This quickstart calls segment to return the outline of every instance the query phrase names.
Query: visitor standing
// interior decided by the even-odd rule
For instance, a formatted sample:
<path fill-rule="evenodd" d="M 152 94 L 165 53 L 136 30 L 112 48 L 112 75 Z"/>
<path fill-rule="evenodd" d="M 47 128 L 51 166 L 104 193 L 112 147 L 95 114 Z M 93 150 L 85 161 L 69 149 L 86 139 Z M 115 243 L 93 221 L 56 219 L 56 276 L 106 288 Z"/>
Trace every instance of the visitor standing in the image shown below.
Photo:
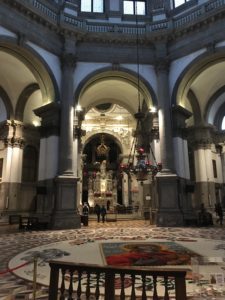
<path fill-rule="evenodd" d="M 102 205 L 101 209 L 100 213 L 101 211 L 102 220 L 103 224 L 105 221 L 106 209 L 104 205 Z"/>
<path fill-rule="evenodd" d="M 94 210 L 97 216 L 97 221 L 100 222 L 100 213 L 101 209 L 99 205 L 99 204 L 96 203 Z"/>
<path fill-rule="evenodd" d="M 83 224 L 84 226 L 88 226 L 88 220 L 89 208 L 87 203 L 84 203 L 82 211 L 83 219 Z"/>

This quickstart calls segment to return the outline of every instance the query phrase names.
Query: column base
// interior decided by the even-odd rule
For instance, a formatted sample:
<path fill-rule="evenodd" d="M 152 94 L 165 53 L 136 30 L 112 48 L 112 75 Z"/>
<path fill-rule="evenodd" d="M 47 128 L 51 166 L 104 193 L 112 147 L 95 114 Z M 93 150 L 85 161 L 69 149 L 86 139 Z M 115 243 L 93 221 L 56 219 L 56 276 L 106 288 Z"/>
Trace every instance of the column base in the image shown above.
<path fill-rule="evenodd" d="M 50 228 L 53 229 L 76 229 L 81 227 L 81 222 L 80 215 L 73 213 L 75 212 L 67 211 L 63 211 L 61 212 L 56 212 L 52 214 L 51 219 Z"/>
<path fill-rule="evenodd" d="M 156 217 L 156 224 L 157 226 L 168 227 L 172 227 L 183 226 L 184 224 L 183 216 L 180 210 L 169 210 L 169 209 L 164 211 L 162 210 L 157 212 Z"/>
<path fill-rule="evenodd" d="M 51 217 L 51 221 L 50 225 L 51 229 L 66 229 L 81 228 L 81 222 L 79 214 L 77 212 L 77 183 L 79 179 L 73 176 L 60 176 L 56 178 L 56 193 L 55 206 Z"/>
<path fill-rule="evenodd" d="M 180 208 L 178 193 L 178 178 L 176 174 L 168 173 L 164 173 L 156 176 L 157 180 L 158 203 L 158 206 L 156 212 L 156 225 L 161 226 L 169 227 L 178 226 L 184 226 L 184 221 L 183 214 Z"/>

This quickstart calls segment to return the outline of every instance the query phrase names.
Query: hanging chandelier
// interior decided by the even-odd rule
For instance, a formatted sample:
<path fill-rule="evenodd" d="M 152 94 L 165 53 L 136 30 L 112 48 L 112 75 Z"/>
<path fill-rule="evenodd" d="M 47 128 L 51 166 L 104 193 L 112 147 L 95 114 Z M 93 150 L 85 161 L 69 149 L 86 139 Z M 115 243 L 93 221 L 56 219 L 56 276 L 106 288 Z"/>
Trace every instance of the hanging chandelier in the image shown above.
<path fill-rule="evenodd" d="M 148 179 L 152 179 L 162 168 L 162 163 L 157 163 L 150 143 L 147 150 L 140 142 L 140 138 L 142 134 L 142 121 L 145 117 L 145 113 L 141 110 L 140 87 L 140 81 L 139 58 L 139 33 L 137 11 L 137 1 L 135 10 L 136 16 L 136 45 L 137 47 L 136 51 L 137 57 L 136 56 L 137 62 L 137 90 L 138 108 L 138 112 L 134 115 L 137 122 L 136 128 L 133 141 L 127 163 L 120 163 L 120 169 L 121 173 L 124 172 L 131 176 L 132 174 L 136 176 L 136 180 L 142 182 Z M 149 158 L 150 152 L 153 159 L 153 163 Z"/>
<path fill-rule="evenodd" d="M 153 151 L 151 145 L 149 145 L 149 150 L 150 148 L 149 154 L 144 147 L 139 145 L 139 140 L 141 132 L 141 120 L 145 117 L 144 113 L 141 112 L 139 107 L 139 111 L 135 114 L 135 118 L 137 119 L 137 125 L 132 145 L 130 151 L 127 163 L 121 163 L 120 166 L 120 171 L 125 173 L 129 175 L 127 176 L 135 175 L 137 181 L 143 183 L 143 181 L 153 179 L 156 174 L 161 171 L 162 167 L 162 164 L 156 162 L 155 156 Z M 150 159 L 150 153 L 153 160 L 152 162 Z"/>

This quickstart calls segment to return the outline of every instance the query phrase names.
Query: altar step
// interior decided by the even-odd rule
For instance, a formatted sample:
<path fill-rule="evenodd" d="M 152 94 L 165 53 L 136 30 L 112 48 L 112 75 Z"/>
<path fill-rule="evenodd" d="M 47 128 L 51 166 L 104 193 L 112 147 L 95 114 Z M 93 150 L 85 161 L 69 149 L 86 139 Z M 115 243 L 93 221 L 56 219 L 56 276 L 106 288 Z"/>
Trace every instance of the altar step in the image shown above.
<path fill-rule="evenodd" d="M 113 217 L 113 219 L 120 220 L 140 220 L 144 219 L 144 217 L 137 214 L 117 214 L 116 213 L 115 218 Z M 89 219 L 92 220 L 96 220 L 97 218 L 98 217 L 94 214 L 89 214 Z M 109 220 L 112 219 L 112 216 L 110 215 L 108 215 L 108 218 Z"/>

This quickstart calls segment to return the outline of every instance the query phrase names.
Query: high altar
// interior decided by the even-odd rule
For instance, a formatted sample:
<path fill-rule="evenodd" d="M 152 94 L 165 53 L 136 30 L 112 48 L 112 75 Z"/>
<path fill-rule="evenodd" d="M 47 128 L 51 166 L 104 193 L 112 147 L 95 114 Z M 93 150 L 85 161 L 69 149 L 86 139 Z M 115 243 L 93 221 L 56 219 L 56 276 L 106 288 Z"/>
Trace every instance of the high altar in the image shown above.
<path fill-rule="evenodd" d="M 100 165 L 100 171 L 97 172 L 95 176 L 89 178 L 88 187 L 89 203 L 91 206 L 95 206 L 95 204 L 99 204 L 100 206 L 104 205 L 107 206 L 107 202 L 110 201 L 110 206 L 112 207 L 116 205 L 117 203 L 117 198 L 116 181 L 113 177 L 113 172 L 109 170 L 108 172 L 106 169 L 106 160 L 103 160 L 101 164 Z"/>

